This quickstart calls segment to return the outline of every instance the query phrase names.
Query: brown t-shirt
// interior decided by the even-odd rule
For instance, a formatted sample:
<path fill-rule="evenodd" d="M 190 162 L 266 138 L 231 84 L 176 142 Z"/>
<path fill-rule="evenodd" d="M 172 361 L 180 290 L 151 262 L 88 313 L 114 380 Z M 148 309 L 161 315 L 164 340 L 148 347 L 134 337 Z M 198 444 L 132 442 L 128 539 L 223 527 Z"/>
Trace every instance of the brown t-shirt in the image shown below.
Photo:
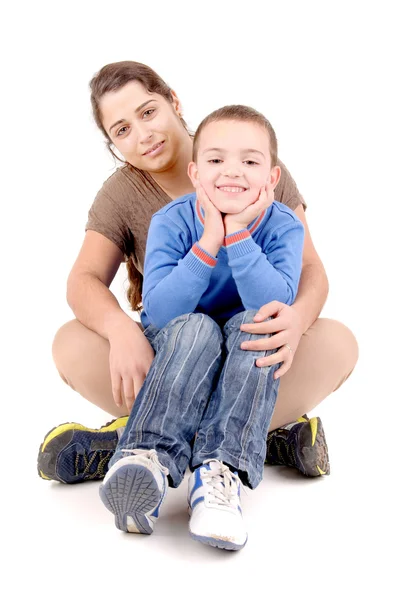
<path fill-rule="evenodd" d="M 142 275 L 144 264 L 144 259 L 147 235 L 152 215 L 172 200 L 160 187 L 148 173 L 127 165 L 120 168 L 107 179 L 98 193 L 90 209 L 86 226 L 86 230 L 93 230 L 103 235 L 117 245 L 124 254 L 126 258 L 131 257 L 136 268 Z M 281 178 L 275 190 L 275 199 L 294 210 L 301 204 L 306 208 L 306 204 L 289 172 L 281 161 L 277 161 L 281 169 Z"/>

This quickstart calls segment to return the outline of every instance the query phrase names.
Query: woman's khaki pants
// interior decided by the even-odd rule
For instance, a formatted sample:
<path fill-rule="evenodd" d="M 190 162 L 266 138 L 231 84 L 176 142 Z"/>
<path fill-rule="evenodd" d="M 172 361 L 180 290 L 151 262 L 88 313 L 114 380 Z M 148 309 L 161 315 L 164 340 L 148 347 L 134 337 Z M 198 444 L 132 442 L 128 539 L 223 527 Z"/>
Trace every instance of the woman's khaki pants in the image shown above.
<path fill-rule="evenodd" d="M 342 385 L 352 372 L 358 359 L 358 345 L 352 332 L 343 324 L 335 320 L 320 318 L 304 334 L 296 351 L 292 365 L 288 372 L 281 378 L 280 387 L 270 429 L 271 430 L 293 421 L 311 410 Z M 118 408 L 113 401 L 109 365 L 109 342 L 77 321 L 73 320 L 63 325 L 56 334 L 53 344 L 53 357 L 57 368 L 63 380 L 82 396 L 105 411 L 115 416 L 127 415 L 127 408 Z"/>

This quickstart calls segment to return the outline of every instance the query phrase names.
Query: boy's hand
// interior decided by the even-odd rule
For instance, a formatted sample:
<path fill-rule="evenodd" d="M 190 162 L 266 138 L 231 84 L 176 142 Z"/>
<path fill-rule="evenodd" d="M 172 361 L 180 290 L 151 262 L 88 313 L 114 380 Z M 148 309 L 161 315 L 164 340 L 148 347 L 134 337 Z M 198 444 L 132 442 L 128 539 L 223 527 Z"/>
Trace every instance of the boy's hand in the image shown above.
<path fill-rule="evenodd" d="M 198 199 L 205 212 L 205 219 L 204 232 L 198 243 L 205 250 L 214 257 L 216 257 L 220 248 L 223 244 L 225 235 L 223 219 L 220 212 L 211 201 L 203 187 L 199 183 L 196 189 Z"/>
<path fill-rule="evenodd" d="M 258 199 L 252 204 L 245 208 L 242 212 L 235 214 L 228 214 L 224 216 L 225 234 L 226 236 L 246 228 L 252 221 L 271 205 L 274 200 L 274 190 L 268 182 L 265 186 L 260 189 Z"/>

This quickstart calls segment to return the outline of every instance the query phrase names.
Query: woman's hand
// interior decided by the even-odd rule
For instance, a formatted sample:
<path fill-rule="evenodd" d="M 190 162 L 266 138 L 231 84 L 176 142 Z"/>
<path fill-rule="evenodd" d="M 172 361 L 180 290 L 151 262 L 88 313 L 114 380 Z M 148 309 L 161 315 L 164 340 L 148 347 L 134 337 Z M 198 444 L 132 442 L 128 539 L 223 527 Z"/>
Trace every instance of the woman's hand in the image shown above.
<path fill-rule="evenodd" d="M 252 204 L 248 206 L 242 211 L 236 214 L 228 214 L 224 216 L 225 234 L 226 236 L 246 228 L 257 217 L 273 203 L 274 199 L 274 191 L 271 185 L 268 183 L 260 189 L 257 200 Z"/>
<path fill-rule="evenodd" d="M 251 324 L 244 324 L 239 328 L 243 331 L 254 334 L 266 334 L 273 333 L 271 337 L 243 343 L 241 348 L 254 351 L 261 351 L 279 348 L 277 352 L 267 357 L 263 357 L 256 360 L 256 365 L 259 367 L 269 366 L 279 363 L 283 363 L 279 369 L 274 373 L 274 379 L 278 379 L 288 371 L 292 363 L 295 352 L 299 344 L 301 337 L 304 333 L 298 312 L 293 307 L 282 303 L 278 301 L 273 301 L 261 307 L 254 319 L 255 323 Z M 272 316 L 275 318 L 265 322 L 263 321 Z"/>
<path fill-rule="evenodd" d="M 136 398 L 143 384 L 152 363 L 154 356 L 154 352 L 150 344 L 138 326 L 130 318 L 131 326 L 123 320 L 123 325 L 113 330 L 109 339 L 110 345 L 110 370 L 112 386 L 112 391 L 115 403 L 118 407 L 122 407 L 124 399 L 129 414 Z"/>
<path fill-rule="evenodd" d="M 211 201 L 203 187 L 199 183 L 196 188 L 197 197 L 205 213 L 205 218 L 204 231 L 199 243 L 201 247 L 213 256 L 216 257 L 220 248 L 223 244 L 225 235 L 223 219 L 220 212 Z"/>

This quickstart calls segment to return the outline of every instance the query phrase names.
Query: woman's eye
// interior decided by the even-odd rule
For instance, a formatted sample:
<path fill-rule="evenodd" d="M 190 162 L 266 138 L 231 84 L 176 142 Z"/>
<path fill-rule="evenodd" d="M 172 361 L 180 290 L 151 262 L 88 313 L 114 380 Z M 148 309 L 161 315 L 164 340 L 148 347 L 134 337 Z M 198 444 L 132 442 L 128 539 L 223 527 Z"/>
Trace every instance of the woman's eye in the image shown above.
<path fill-rule="evenodd" d="M 211 159 L 207 162 L 214 164 L 220 164 L 222 162 L 221 159 Z"/>
<path fill-rule="evenodd" d="M 147 116 L 146 115 L 150 116 L 155 110 L 156 109 L 153 108 L 149 109 L 145 111 L 144 110 L 143 117 Z"/>
<path fill-rule="evenodd" d="M 125 127 L 120 128 L 117 133 L 116 135 L 119 136 L 121 134 L 125 133 L 126 129 L 127 131 L 127 126 L 123 126 Z"/>

